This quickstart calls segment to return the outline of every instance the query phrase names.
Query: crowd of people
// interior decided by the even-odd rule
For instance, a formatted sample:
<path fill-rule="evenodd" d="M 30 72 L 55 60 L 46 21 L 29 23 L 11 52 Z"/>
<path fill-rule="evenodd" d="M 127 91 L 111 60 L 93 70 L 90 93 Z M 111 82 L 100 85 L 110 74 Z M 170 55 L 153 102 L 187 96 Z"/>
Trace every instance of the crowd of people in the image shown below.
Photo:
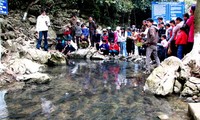
<path fill-rule="evenodd" d="M 188 13 L 183 14 L 183 20 L 181 17 L 177 17 L 176 20 L 171 20 L 169 23 L 165 23 L 162 17 L 157 18 L 159 23 L 155 24 L 154 20 L 150 18 L 143 21 L 142 26 L 140 29 L 133 27 L 124 28 L 124 27 L 117 26 L 115 30 L 112 30 L 110 26 L 101 31 L 91 16 L 88 20 L 89 24 L 87 27 L 86 23 L 82 23 L 77 17 L 78 16 L 73 15 L 70 22 L 71 24 L 70 26 L 66 26 L 64 32 L 57 36 L 57 41 L 56 50 L 57 50 L 67 55 L 76 50 L 81 48 L 82 49 L 90 47 L 96 48 L 98 52 L 106 56 L 108 55 L 115 56 L 119 56 L 126 57 L 139 53 L 137 54 L 146 56 L 146 64 L 147 72 L 150 72 L 150 65 L 152 57 L 158 66 L 161 60 L 162 61 L 169 56 L 175 56 L 181 59 L 188 53 L 192 50 L 193 45 L 194 41 L 194 18 L 195 6 L 191 6 L 190 13 L 190 17 Z M 45 11 L 43 10 L 41 15 L 37 18 L 37 22 L 36 29 L 39 34 L 39 38 L 37 43 L 37 47 L 39 50 L 41 46 L 42 36 L 44 36 L 44 50 L 48 51 L 47 34 L 50 23 L 49 17 L 47 16 Z M 138 48 L 137 51 L 135 50 L 136 46 Z"/>

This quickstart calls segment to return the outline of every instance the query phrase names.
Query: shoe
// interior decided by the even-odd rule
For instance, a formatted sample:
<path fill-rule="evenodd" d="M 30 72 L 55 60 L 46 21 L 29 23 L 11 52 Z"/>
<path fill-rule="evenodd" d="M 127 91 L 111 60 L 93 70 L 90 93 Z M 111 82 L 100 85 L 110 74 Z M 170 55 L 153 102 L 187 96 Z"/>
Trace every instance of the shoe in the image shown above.
<path fill-rule="evenodd" d="M 149 75 L 151 72 L 148 70 L 147 70 L 142 73 Z"/>

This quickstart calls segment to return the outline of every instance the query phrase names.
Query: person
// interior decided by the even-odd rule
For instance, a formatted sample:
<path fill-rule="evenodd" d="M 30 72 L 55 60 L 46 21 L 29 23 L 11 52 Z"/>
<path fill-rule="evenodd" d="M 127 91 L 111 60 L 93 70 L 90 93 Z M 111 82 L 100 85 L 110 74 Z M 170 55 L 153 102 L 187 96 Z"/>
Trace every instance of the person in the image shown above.
<path fill-rule="evenodd" d="M 161 41 L 161 37 L 164 33 L 165 34 L 166 31 L 165 28 L 164 22 L 162 22 L 158 24 L 159 26 L 158 25 L 159 29 L 158 31 L 159 39 L 159 44 Z"/>
<path fill-rule="evenodd" d="M 63 36 L 63 34 L 58 34 L 56 40 L 57 40 L 56 49 L 57 50 L 60 52 L 62 52 L 63 48 L 64 50 L 65 44 L 66 46 L 65 40 Z"/>
<path fill-rule="evenodd" d="M 186 13 L 183 15 L 184 25 L 186 23 L 189 18 L 190 17 L 188 13 Z"/>
<path fill-rule="evenodd" d="M 183 16 L 183 20 L 184 22 L 183 27 L 184 27 L 187 34 L 188 36 L 189 34 L 189 26 L 186 24 L 189 18 L 189 14 L 187 13 L 186 12 Z"/>
<path fill-rule="evenodd" d="M 164 23 L 163 18 L 164 17 L 158 17 L 157 20 L 158 20 L 158 24 L 163 23 Z"/>
<path fill-rule="evenodd" d="M 78 19 L 76 15 L 72 15 L 71 20 L 70 18 L 71 30 L 71 34 L 73 42 L 75 42 L 75 27 L 77 23 L 77 21 Z"/>
<path fill-rule="evenodd" d="M 163 56 L 164 54 L 164 59 L 168 58 L 167 57 L 168 43 L 166 39 L 166 35 L 164 33 L 161 37 L 161 41 L 162 39 L 161 44 L 163 48 L 163 54 L 164 52 Z"/>
<path fill-rule="evenodd" d="M 146 72 L 147 74 L 150 73 L 150 69 L 151 65 L 150 67 L 151 57 L 150 59 L 152 53 L 154 58 L 156 62 L 157 67 L 160 63 L 160 61 L 157 54 L 157 50 L 158 34 L 158 29 L 157 31 L 156 27 L 153 26 L 153 21 L 154 23 L 153 19 L 149 18 L 148 20 L 147 18 L 147 24 L 149 28 L 147 34 L 147 39 L 145 43 L 147 45 L 146 52 L 146 65 L 147 69 Z"/>
<path fill-rule="evenodd" d="M 177 47 L 177 57 L 180 59 L 182 59 L 184 54 L 184 50 L 186 46 L 187 43 L 187 39 L 188 37 L 184 27 L 181 27 L 179 32 L 177 34 L 176 43 L 175 43 Z"/>
<path fill-rule="evenodd" d="M 79 42 L 80 42 L 80 38 L 82 34 L 82 30 L 80 20 L 77 20 L 77 23 L 75 27 L 75 30 L 76 42 L 79 50 L 80 47 Z"/>
<path fill-rule="evenodd" d="M 186 23 L 189 27 L 189 33 L 187 45 L 187 53 L 191 52 L 192 48 L 193 48 L 194 40 L 194 17 L 195 19 L 194 15 L 196 7 L 196 5 L 195 7 L 194 5 L 190 7 L 190 12 L 191 16 L 190 17 Z"/>
<path fill-rule="evenodd" d="M 128 28 L 127 31 L 127 35 L 126 48 L 128 56 L 130 56 L 132 52 L 134 55 L 134 51 L 131 51 L 135 49 L 132 47 L 135 47 L 134 42 L 135 41 L 131 38 L 132 36 L 132 32 L 131 28 Z"/>
<path fill-rule="evenodd" d="M 120 36 L 121 33 L 120 28 L 121 30 L 120 26 L 117 26 L 115 31 L 114 34 L 114 39 L 115 37 L 114 42 L 119 44 L 121 40 L 119 36 Z"/>
<path fill-rule="evenodd" d="M 96 23 L 94 22 L 92 17 L 89 17 L 89 29 L 90 37 L 91 47 L 94 47 L 94 43 L 93 38 L 92 38 L 95 33 L 95 32 L 97 28 Z"/>
<path fill-rule="evenodd" d="M 69 26 L 68 25 L 65 27 L 64 34 L 63 32 L 64 36 L 69 36 L 70 35 L 71 37 L 71 31 Z"/>
<path fill-rule="evenodd" d="M 184 22 L 182 19 L 183 18 L 177 17 L 175 21 L 176 26 L 172 28 L 173 30 L 172 31 L 172 35 L 169 40 L 168 42 L 170 45 L 172 53 L 172 56 L 176 56 L 177 54 L 177 49 L 175 45 L 176 37 L 177 34 L 181 27 L 183 26 Z"/>
<path fill-rule="evenodd" d="M 141 32 L 145 32 L 145 31 L 147 27 L 146 20 L 143 20 L 142 23 Z"/>
<path fill-rule="evenodd" d="M 120 54 L 124 57 L 128 56 L 127 55 L 126 46 L 127 32 L 126 33 L 125 28 L 121 28 L 121 32 L 119 36 L 118 37 L 118 42 L 121 42 L 120 43 Z M 119 41 L 119 37 L 121 40 Z"/>
<path fill-rule="evenodd" d="M 89 29 L 85 26 L 87 25 L 83 24 L 81 25 L 82 31 L 83 36 L 84 34 L 85 39 L 88 39 L 89 33 Z"/>
<path fill-rule="evenodd" d="M 47 39 L 48 33 L 48 29 L 50 25 L 50 20 L 49 16 L 46 15 L 46 10 L 44 9 L 42 10 L 41 11 L 41 15 L 37 17 L 36 28 L 37 33 L 39 33 L 39 38 L 37 42 L 36 48 L 39 49 L 41 48 L 42 37 L 44 36 L 44 50 L 47 51 L 48 51 L 48 43 Z"/>
<path fill-rule="evenodd" d="M 67 43 L 62 52 L 63 54 L 69 56 L 70 53 L 76 50 L 75 49 L 72 45 L 71 42 L 71 40 L 68 40 Z"/>
<path fill-rule="evenodd" d="M 118 55 L 120 50 L 118 44 L 113 41 L 110 43 L 109 52 L 112 56 Z"/>
<path fill-rule="evenodd" d="M 172 28 L 168 22 L 165 26 L 166 32 L 165 33 L 167 42 L 170 38 L 170 34 L 172 30 Z"/>
<path fill-rule="evenodd" d="M 80 38 L 81 45 L 79 45 L 83 48 L 87 48 L 89 46 L 89 42 L 87 38 L 88 37 L 83 36 L 85 35 L 83 33 Z"/>
<path fill-rule="evenodd" d="M 96 44 L 96 50 L 99 51 L 99 46 L 101 38 L 101 35 L 99 30 L 96 30 L 95 33 L 92 38 L 93 39 L 92 42 L 93 40 Z"/>
<path fill-rule="evenodd" d="M 103 52 L 103 55 L 108 55 L 109 53 L 109 46 L 107 42 L 106 44 L 106 40 L 103 40 L 101 46 L 99 47 L 101 52 Z"/>
<path fill-rule="evenodd" d="M 107 43 L 108 43 L 109 35 L 108 37 L 107 29 L 103 29 L 103 32 L 101 37 L 102 41 L 105 40 L 106 42 Z"/>
<path fill-rule="evenodd" d="M 111 28 L 112 27 L 107 27 L 108 35 L 108 39 L 109 43 L 110 43 L 114 42 L 115 36 L 114 38 L 114 33 Z"/>

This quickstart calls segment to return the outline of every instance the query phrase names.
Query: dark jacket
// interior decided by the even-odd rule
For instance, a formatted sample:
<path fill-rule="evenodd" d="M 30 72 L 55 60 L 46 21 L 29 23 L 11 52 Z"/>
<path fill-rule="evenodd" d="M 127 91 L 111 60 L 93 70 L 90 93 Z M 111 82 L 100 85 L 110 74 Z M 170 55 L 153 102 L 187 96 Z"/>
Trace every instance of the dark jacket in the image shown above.
<path fill-rule="evenodd" d="M 147 34 L 147 39 L 146 44 L 149 45 L 157 45 L 158 40 L 159 38 L 158 33 L 158 29 L 156 27 L 152 26 L 151 26 L 148 31 Z"/>
<path fill-rule="evenodd" d="M 95 31 L 97 27 L 96 26 L 95 22 L 93 21 L 91 22 L 89 22 L 89 31 Z"/>

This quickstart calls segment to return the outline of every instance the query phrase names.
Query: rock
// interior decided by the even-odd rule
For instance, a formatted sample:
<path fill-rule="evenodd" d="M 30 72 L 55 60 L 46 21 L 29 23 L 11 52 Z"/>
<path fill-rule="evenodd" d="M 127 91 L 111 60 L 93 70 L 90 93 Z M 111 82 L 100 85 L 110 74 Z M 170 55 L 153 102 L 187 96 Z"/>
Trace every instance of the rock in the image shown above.
<path fill-rule="evenodd" d="M 48 63 L 46 64 L 51 65 L 65 65 L 66 63 L 66 59 L 65 55 L 64 55 L 61 53 L 57 51 L 55 52 L 50 52 L 50 56 L 52 56 L 48 59 Z"/>
<path fill-rule="evenodd" d="M 155 69 L 154 70 L 151 75 L 147 78 L 147 80 L 145 84 L 145 90 L 148 90 L 157 95 L 162 95 L 164 96 L 172 93 L 173 91 L 175 80 L 176 76 L 177 78 L 178 76 L 176 73 L 176 72 L 182 65 L 182 64 L 181 60 L 175 57 L 170 57 L 163 61 L 160 66 Z"/>
<path fill-rule="evenodd" d="M 200 78 L 190 77 L 189 79 L 185 84 L 182 92 L 181 93 L 182 96 L 189 96 L 198 95 L 199 93 L 199 88 L 198 88 L 200 85 Z"/>
<path fill-rule="evenodd" d="M 177 80 L 175 80 L 174 89 L 175 94 L 176 93 L 180 93 L 182 90 L 183 85 Z"/>
<path fill-rule="evenodd" d="M 200 120 L 200 113 L 199 115 L 200 111 L 200 103 L 189 103 L 188 106 L 188 111 L 189 115 L 191 115 L 194 120 Z"/>
<path fill-rule="evenodd" d="M 55 40 L 57 36 L 56 37 L 56 32 L 50 27 L 49 26 L 48 35 L 48 39 L 53 40 Z"/>
<path fill-rule="evenodd" d="M 20 90 L 21 90 L 25 87 L 25 83 L 23 82 L 15 82 L 15 83 L 8 85 L 7 88 L 8 92 L 14 92 Z"/>
<path fill-rule="evenodd" d="M 90 58 L 93 60 L 105 60 L 106 58 L 106 57 L 98 52 L 94 53 L 94 55 Z"/>
<path fill-rule="evenodd" d="M 36 19 L 35 17 L 29 17 L 28 19 L 31 25 L 36 25 L 37 20 Z"/>
<path fill-rule="evenodd" d="M 8 31 L 10 32 L 6 32 L 6 35 L 8 39 L 15 39 L 16 37 L 15 32 L 13 31 Z"/>
<path fill-rule="evenodd" d="M 91 49 L 88 53 L 87 52 L 86 59 L 91 59 L 91 58 L 96 51 L 96 49 L 95 48 Z"/>
<path fill-rule="evenodd" d="M 29 83 L 44 84 L 50 82 L 51 79 L 50 78 L 47 74 L 39 73 L 32 73 L 34 74 L 22 75 L 17 76 L 16 80 L 17 79 L 19 81 L 27 81 Z"/>
<path fill-rule="evenodd" d="M 26 59 L 17 59 L 9 61 L 8 66 L 9 64 L 8 68 L 14 72 L 16 74 L 21 74 L 19 75 L 34 73 L 41 71 L 41 70 L 43 66 L 44 65 L 41 65 L 30 60 Z"/>
<path fill-rule="evenodd" d="M 199 97 L 195 95 L 191 98 L 194 100 L 197 100 L 198 98 Z"/>
<path fill-rule="evenodd" d="M 70 54 L 70 58 L 75 59 L 85 59 L 86 57 L 86 56 L 90 50 L 91 49 L 78 49 L 77 51 L 73 52 Z"/>
<path fill-rule="evenodd" d="M 168 120 L 169 118 L 169 116 L 163 113 L 158 113 L 158 118 L 161 120 Z"/>
<path fill-rule="evenodd" d="M 50 52 L 48 52 L 36 49 L 27 49 L 25 47 L 23 51 L 25 52 L 24 55 L 25 58 L 38 62 L 42 64 L 44 64 L 48 63 L 48 61 L 51 57 L 51 56 Z"/>

